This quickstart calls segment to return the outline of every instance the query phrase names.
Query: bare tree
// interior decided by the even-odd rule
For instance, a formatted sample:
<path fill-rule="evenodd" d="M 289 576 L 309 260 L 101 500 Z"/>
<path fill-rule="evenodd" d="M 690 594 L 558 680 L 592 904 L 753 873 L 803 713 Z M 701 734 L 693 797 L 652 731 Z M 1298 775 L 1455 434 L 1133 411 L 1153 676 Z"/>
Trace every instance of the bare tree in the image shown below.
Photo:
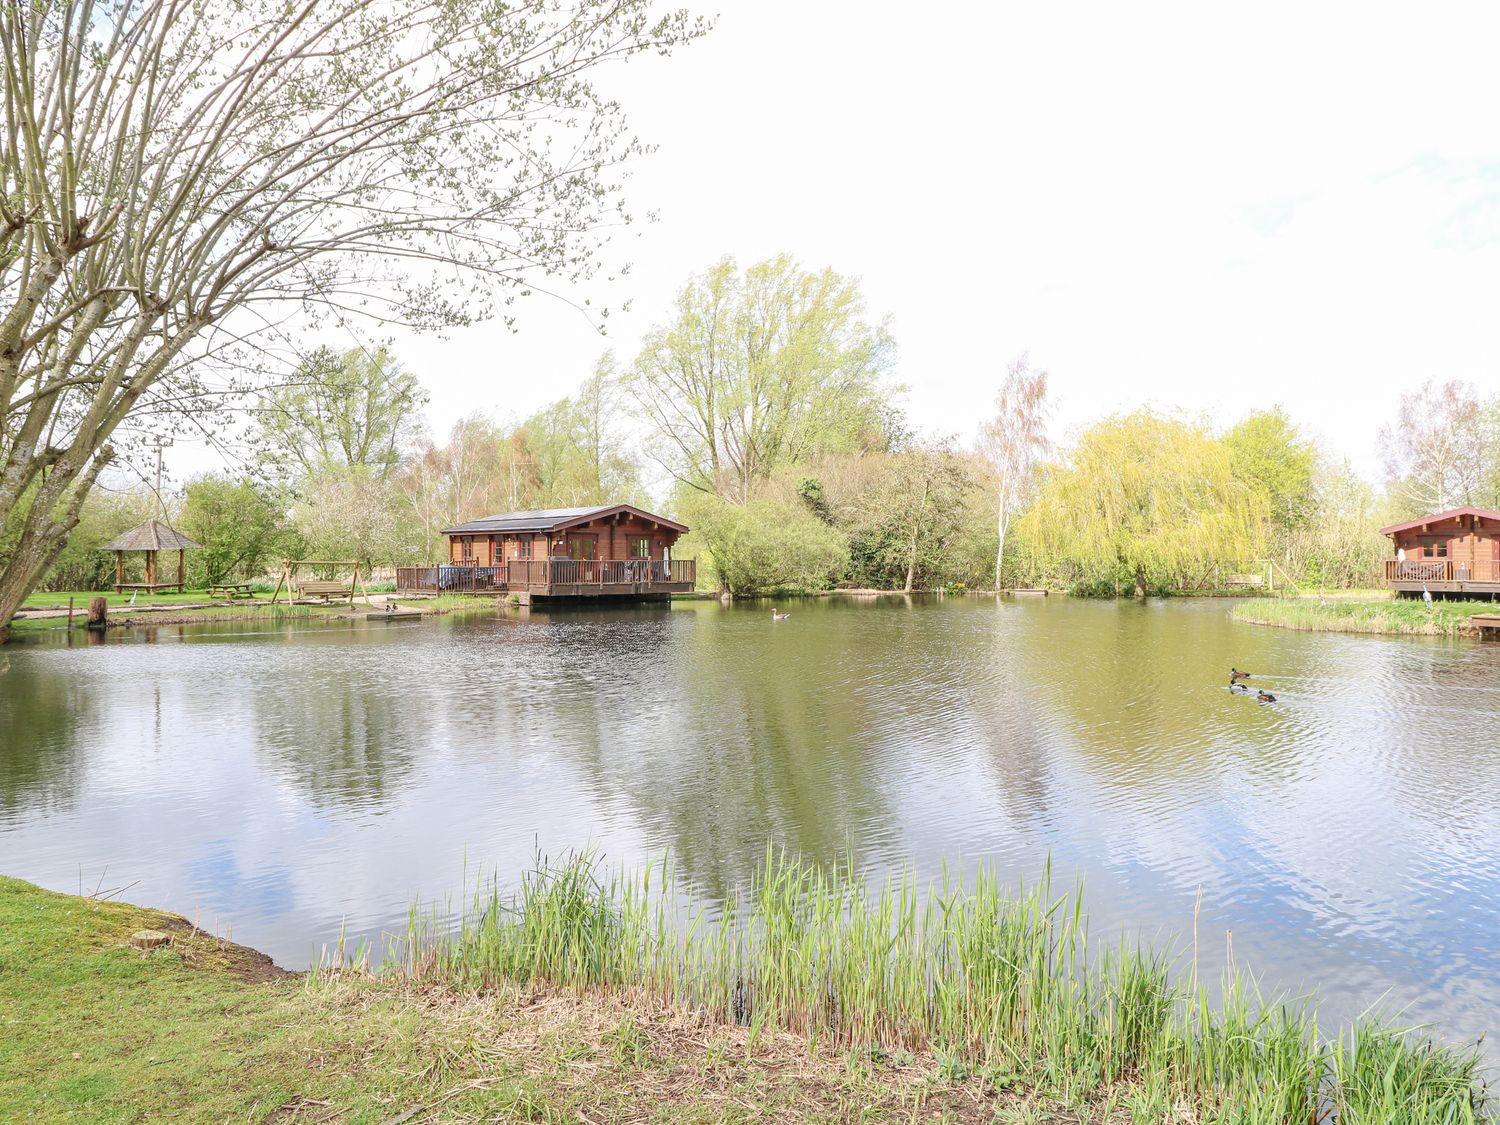
<path fill-rule="evenodd" d="M 1048 372 L 1031 372 L 1028 355 L 1023 354 L 1010 364 L 996 399 L 996 415 L 981 429 L 980 452 L 990 468 L 995 480 L 997 545 L 995 565 L 995 585 L 998 590 L 1002 583 L 1003 552 L 1011 519 L 1034 487 L 1037 466 L 1049 447 L 1046 435 Z"/>
<path fill-rule="evenodd" d="M 1397 423 L 1383 427 L 1379 436 L 1379 447 L 1390 485 L 1414 512 L 1436 512 L 1471 503 L 1481 485 L 1486 462 L 1485 442 L 1488 433 L 1481 406 L 1472 385 L 1455 380 L 1439 384 L 1429 380 L 1418 391 L 1402 394 Z"/>
<path fill-rule="evenodd" d="M 5 91 L 0 190 L 0 514 L 11 534 L 0 560 L 0 630 L 64 545 L 87 492 L 115 455 L 111 443 L 126 420 L 184 408 L 209 361 L 289 319 L 362 313 L 416 325 L 454 324 L 496 312 L 538 281 L 590 277 L 604 228 L 626 219 L 612 169 L 641 148 L 626 130 L 619 106 L 593 89 L 589 71 L 606 60 L 670 48 L 702 32 L 702 24 L 680 12 L 658 15 L 647 0 L 561 0 L 545 3 L 347 0 L 238 0 L 220 5 L 158 0 L 106 5 L 90 0 L 0 4 L 0 63 Z"/>

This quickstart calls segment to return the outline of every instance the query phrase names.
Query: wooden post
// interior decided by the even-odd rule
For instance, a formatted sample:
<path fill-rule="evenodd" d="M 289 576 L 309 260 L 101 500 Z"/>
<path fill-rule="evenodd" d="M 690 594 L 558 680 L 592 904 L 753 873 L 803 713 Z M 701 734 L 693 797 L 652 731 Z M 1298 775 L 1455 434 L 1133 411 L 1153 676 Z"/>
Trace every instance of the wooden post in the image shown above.
<path fill-rule="evenodd" d="M 123 551 L 115 550 L 116 558 L 116 593 L 120 592 L 123 582 Z"/>
<path fill-rule="evenodd" d="M 184 593 L 185 581 L 185 549 L 179 548 L 179 555 L 178 580 L 177 584 L 179 596 Z"/>
<path fill-rule="evenodd" d="M 272 605 L 276 605 L 283 582 L 287 585 L 288 592 L 288 605 L 292 605 L 291 571 L 292 560 L 284 560 L 283 572 L 273 593 L 271 600 Z"/>
<path fill-rule="evenodd" d="M 70 595 L 67 623 L 67 627 L 71 629 L 73 622 L 75 597 Z"/>
<path fill-rule="evenodd" d="M 101 596 L 90 599 L 87 624 L 88 629 L 98 631 L 105 629 L 107 625 L 107 598 Z"/>

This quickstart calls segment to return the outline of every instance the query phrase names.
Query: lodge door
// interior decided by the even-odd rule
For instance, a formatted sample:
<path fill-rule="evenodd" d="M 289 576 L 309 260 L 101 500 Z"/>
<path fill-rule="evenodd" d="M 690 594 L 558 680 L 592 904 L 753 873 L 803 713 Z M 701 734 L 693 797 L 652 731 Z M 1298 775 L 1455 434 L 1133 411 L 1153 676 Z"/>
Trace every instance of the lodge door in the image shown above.
<path fill-rule="evenodd" d="M 598 536 L 594 534 L 569 534 L 568 539 L 569 557 L 577 563 L 578 576 L 577 581 L 584 582 L 593 582 L 598 580 L 595 573 L 596 565 Z"/>

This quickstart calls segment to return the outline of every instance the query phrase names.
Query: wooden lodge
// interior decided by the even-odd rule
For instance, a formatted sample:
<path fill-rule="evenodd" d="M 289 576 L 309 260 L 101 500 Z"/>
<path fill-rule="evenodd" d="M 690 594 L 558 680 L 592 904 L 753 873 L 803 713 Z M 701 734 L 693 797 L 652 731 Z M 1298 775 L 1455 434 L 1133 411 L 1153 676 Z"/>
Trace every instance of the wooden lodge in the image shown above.
<path fill-rule="evenodd" d="M 1392 539 L 1394 557 L 1385 562 L 1385 584 L 1399 596 L 1420 596 L 1424 589 L 1434 595 L 1493 596 L 1500 594 L 1500 512 L 1472 507 L 1463 507 L 1380 529 L 1382 534 Z"/>
<path fill-rule="evenodd" d="M 397 568 L 397 591 L 513 595 L 526 604 L 538 599 L 610 597 L 637 600 L 665 600 L 675 593 L 689 593 L 696 587 L 696 561 L 672 559 L 672 547 L 688 527 L 625 503 L 606 506 L 502 513 L 443 530 L 448 546 L 448 562 L 434 566 Z"/>

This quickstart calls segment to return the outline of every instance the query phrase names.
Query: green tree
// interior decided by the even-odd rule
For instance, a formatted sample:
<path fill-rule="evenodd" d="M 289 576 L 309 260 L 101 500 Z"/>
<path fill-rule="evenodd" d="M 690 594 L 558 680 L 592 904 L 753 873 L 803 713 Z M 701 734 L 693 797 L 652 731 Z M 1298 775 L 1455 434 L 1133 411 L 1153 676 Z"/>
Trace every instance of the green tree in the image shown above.
<path fill-rule="evenodd" d="M 1033 552 L 1062 561 L 1090 578 L 1126 577 L 1138 597 L 1144 597 L 1150 585 L 1175 582 L 1220 560 L 1258 555 L 1266 512 L 1264 497 L 1235 478 L 1228 449 L 1202 426 L 1144 411 L 1107 419 L 1085 432 L 1060 464 L 1050 468 L 1029 511 L 1018 521 L 1018 532 Z"/>
<path fill-rule="evenodd" d="M 1253 412 L 1224 435 L 1223 442 L 1229 452 L 1234 477 L 1262 495 L 1267 506 L 1271 528 L 1277 535 L 1279 543 L 1285 549 L 1292 534 L 1306 525 L 1316 510 L 1314 480 L 1317 457 L 1317 447 L 1304 437 L 1280 405 L 1271 409 Z"/>
<path fill-rule="evenodd" d="M 858 480 L 853 490 L 840 497 L 838 507 L 849 542 L 850 560 L 848 579 L 856 585 L 885 589 L 933 588 L 954 579 L 972 580 L 969 536 L 983 499 L 973 460 L 940 445 L 915 445 L 900 452 L 859 458 L 858 472 L 846 470 L 835 477 L 845 487 Z"/>
<path fill-rule="evenodd" d="M 616 422 L 621 408 L 621 395 L 612 353 L 606 352 L 597 362 L 594 372 L 572 396 L 557 401 L 523 421 L 516 435 L 530 468 L 531 490 L 523 507 L 583 506 L 619 502 L 641 503 L 645 498 L 641 468 Z"/>
<path fill-rule="evenodd" d="M 100 545 L 149 518 L 161 518 L 162 512 L 156 495 L 146 486 L 120 491 L 102 488 L 95 489 L 82 506 L 79 522 L 40 585 L 48 590 L 100 590 L 110 588 L 115 580 L 115 561 L 112 554 L 99 550 Z"/>
<path fill-rule="evenodd" d="M 300 366 L 292 382 L 267 392 L 258 411 L 259 443 L 268 462 L 293 479 L 306 480 L 328 470 L 364 465 L 381 481 L 399 464 L 403 448 L 416 438 L 421 422 L 420 412 L 428 398 L 417 381 L 384 348 L 370 352 L 357 347 L 341 353 L 320 346 Z"/>
<path fill-rule="evenodd" d="M 188 555 L 194 584 L 257 577 L 274 561 L 278 548 L 284 545 L 284 515 L 271 496 L 249 480 L 234 480 L 222 475 L 209 474 L 190 479 L 184 490 L 182 509 L 178 522 L 180 529 L 203 548 Z"/>
<path fill-rule="evenodd" d="M 729 257 L 690 281 L 677 297 L 675 320 L 648 333 L 627 385 L 638 415 L 649 431 L 648 452 L 682 485 L 744 505 L 776 470 L 827 454 L 883 446 L 886 399 L 897 389 L 885 383 L 894 348 L 885 324 L 867 324 L 858 284 L 827 269 L 811 273 L 784 255 L 739 271 Z"/>
<path fill-rule="evenodd" d="M 677 506 L 693 529 L 691 538 L 678 546 L 681 552 L 691 551 L 695 541 L 705 550 L 700 560 L 707 578 L 717 579 L 721 591 L 734 597 L 780 590 L 819 590 L 831 588 L 844 573 L 849 556 L 842 536 L 802 505 L 771 498 L 759 498 L 741 506 L 707 494 L 693 492 L 684 496 Z"/>
<path fill-rule="evenodd" d="M 1366 587 L 1379 581 L 1382 560 L 1390 555 L 1390 541 L 1378 533 L 1382 524 L 1380 504 L 1372 486 L 1357 475 L 1347 461 L 1332 462 L 1320 460 L 1313 476 L 1313 503 L 1315 514 L 1290 537 L 1291 558 L 1300 580 L 1336 588 Z"/>
<path fill-rule="evenodd" d="M 0 5 L 0 58 L 6 159 L 0 161 L 0 518 L 15 531 L 0 557 L 0 640 L 18 606 L 62 550 L 127 418 L 191 417 L 209 390 L 203 372 L 249 370 L 250 338 L 292 316 L 360 313 L 416 325 L 447 326 L 495 314 L 535 276 L 590 277 L 606 228 L 626 221 L 613 169 L 640 150 L 616 102 L 590 81 L 601 64 L 646 52 L 662 53 L 702 32 L 702 22 L 683 12 L 658 12 L 648 0 L 582 0 L 564 5 L 420 0 L 394 5 L 352 0 L 240 0 L 225 4 L 55 2 Z"/>

